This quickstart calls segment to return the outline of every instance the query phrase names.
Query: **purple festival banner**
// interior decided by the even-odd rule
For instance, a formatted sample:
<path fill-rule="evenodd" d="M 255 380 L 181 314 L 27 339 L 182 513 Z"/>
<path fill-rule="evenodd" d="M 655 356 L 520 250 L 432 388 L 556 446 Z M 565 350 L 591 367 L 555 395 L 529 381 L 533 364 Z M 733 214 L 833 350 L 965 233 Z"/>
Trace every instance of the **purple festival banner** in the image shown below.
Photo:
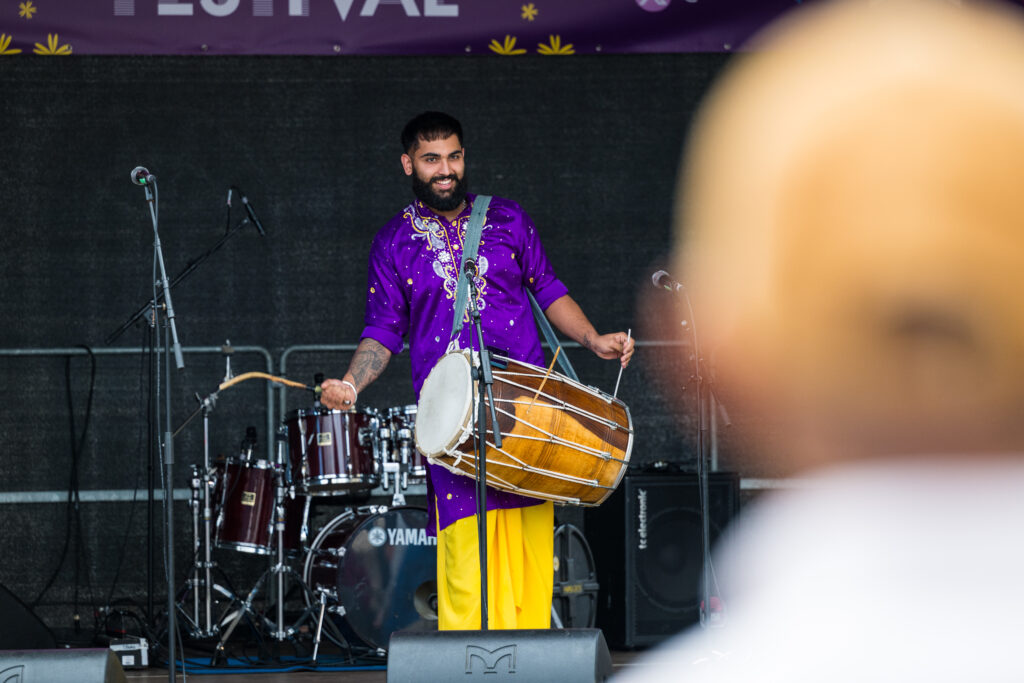
<path fill-rule="evenodd" d="M 513 56 L 526 54 L 559 55 L 614 53 L 722 52 L 737 49 L 757 30 L 800 0 L 129 0 L 0 0 L 0 55 L 169 54 L 366 55 L 460 55 Z"/>

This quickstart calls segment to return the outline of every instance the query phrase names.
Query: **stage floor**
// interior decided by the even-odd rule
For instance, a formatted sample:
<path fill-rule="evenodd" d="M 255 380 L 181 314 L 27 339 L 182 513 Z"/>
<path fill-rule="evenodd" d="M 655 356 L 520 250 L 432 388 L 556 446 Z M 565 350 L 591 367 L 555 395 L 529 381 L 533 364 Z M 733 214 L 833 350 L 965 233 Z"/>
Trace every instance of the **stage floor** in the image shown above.
<path fill-rule="evenodd" d="M 203 683 L 311 683 L 328 680 L 334 683 L 385 683 L 387 679 L 386 670 L 375 671 L 310 671 L 271 673 L 261 672 L 233 672 L 210 674 L 189 674 L 187 678 Z M 140 683 L 156 683 L 169 680 L 167 669 L 155 668 L 126 671 L 126 676 L 129 681 Z M 614 669 L 617 673 L 626 667 L 643 665 L 633 662 L 644 653 L 632 651 L 611 651 Z M 175 680 L 181 681 L 185 679 L 179 670 Z"/>

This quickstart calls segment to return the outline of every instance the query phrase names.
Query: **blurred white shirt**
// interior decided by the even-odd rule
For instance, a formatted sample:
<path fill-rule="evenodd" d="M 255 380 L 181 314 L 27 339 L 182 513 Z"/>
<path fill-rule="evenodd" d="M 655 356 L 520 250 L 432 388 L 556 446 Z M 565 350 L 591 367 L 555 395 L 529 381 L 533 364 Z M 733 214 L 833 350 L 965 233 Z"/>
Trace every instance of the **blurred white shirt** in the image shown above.
<path fill-rule="evenodd" d="M 908 682 L 1024 681 L 1024 455 L 1021 463 L 966 462 L 935 464 L 920 460 L 833 469 L 805 479 L 805 488 L 769 494 L 748 508 L 719 547 L 715 565 L 726 608 L 724 626 L 688 631 L 638 659 L 615 678 L 616 683 L 666 681 Z"/>

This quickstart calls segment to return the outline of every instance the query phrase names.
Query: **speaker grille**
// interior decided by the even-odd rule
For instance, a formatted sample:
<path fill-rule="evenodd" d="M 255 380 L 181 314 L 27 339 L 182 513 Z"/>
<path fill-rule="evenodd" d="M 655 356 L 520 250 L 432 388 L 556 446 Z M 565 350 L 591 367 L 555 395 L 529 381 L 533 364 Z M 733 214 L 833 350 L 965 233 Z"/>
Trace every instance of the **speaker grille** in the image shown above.
<path fill-rule="evenodd" d="M 697 476 L 692 474 L 628 475 L 614 495 L 603 506 L 588 512 L 586 528 L 594 555 L 600 591 L 598 604 L 597 625 L 604 630 L 610 644 L 629 648 L 651 646 L 698 621 L 702 587 L 702 554 L 700 497 Z M 712 473 L 709 478 L 709 525 L 712 544 L 739 509 L 739 477 L 734 473 Z"/>

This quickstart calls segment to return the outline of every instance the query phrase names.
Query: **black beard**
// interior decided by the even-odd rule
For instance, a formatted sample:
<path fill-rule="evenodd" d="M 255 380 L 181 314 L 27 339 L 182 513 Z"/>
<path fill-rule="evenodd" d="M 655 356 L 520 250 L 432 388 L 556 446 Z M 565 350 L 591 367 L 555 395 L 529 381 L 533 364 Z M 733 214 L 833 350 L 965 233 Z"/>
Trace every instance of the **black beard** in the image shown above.
<path fill-rule="evenodd" d="M 454 175 L 433 177 L 427 182 L 422 181 L 417 174 L 412 173 L 412 185 L 415 196 L 422 202 L 435 211 L 442 212 L 455 210 L 463 203 L 468 189 L 465 173 L 461 179 Z M 450 193 L 444 196 L 437 194 L 433 189 L 432 183 L 437 180 L 442 180 L 450 178 L 455 181 Z"/>

